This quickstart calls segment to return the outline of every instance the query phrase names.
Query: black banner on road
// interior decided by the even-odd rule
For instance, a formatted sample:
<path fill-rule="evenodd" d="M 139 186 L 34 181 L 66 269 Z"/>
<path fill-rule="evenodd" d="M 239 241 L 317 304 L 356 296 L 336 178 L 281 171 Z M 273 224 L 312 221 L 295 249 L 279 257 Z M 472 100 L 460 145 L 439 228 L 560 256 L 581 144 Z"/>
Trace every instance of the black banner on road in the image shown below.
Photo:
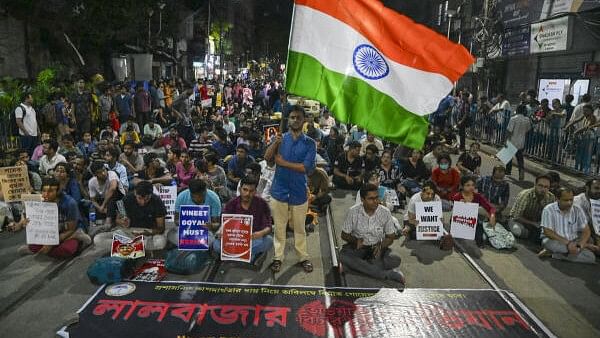
<path fill-rule="evenodd" d="M 70 337 L 284 337 L 432 337 L 531 337 L 546 336 L 545 331 L 528 315 L 526 310 L 505 301 L 510 298 L 492 290 L 465 290 L 409 289 L 402 292 L 394 289 L 368 289 L 301 287 L 199 283 L 150 282 L 124 282 L 101 288 L 80 311 L 79 323 L 67 329 Z"/>

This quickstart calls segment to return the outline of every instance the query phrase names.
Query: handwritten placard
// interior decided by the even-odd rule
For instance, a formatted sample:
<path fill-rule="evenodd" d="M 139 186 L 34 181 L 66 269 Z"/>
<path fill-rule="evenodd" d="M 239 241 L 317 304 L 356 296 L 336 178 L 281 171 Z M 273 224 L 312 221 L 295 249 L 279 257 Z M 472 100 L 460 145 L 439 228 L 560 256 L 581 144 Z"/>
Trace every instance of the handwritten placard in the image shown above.
<path fill-rule="evenodd" d="M 506 141 L 506 146 L 501 149 L 496 155 L 497 158 L 505 165 L 513 159 L 518 150 L 510 141 Z"/>
<path fill-rule="evenodd" d="M 26 228 L 26 244 L 45 245 L 59 245 L 59 239 L 58 208 L 57 203 L 29 201 L 25 201 L 25 211 L 29 222 Z"/>
<path fill-rule="evenodd" d="M 475 203 L 455 202 L 454 203 L 453 211 L 451 221 L 451 235 L 456 238 L 461 238 L 470 240 L 474 240 L 476 230 L 478 214 L 479 204 Z"/>
<path fill-rule="evenodd" d="M 247 262 L 251 262 L 252 246 L 252 235 L 253 215 L 238 214 L 222 214 L 222 221 L 221 248 L 221 260 L 229 260 Z"/>
<path fill-rule="evenodd" d="M 173 223 L 174 221 L 175 206 L 175 202 L 177 197 L 177 186 L 171 186 L 161 185 L 158 189 L 154 186 L 154 194 L 158 195 L 163 202 L 165 206 L 167 211 L 166 222 Z"/>
<path fill-rule="evenodd" d="M 7 202 L 21 201 L 21 195 L 30 192 L 30 185 L 27 166 L 16 166 L 12 167 L 6 167 L 0 168 L 0 182 L 4 196 L 4 201 Z"/>
<path fill-rule="evenodd" d="M 600 200 L 596 200 L 592 199 L 590 200 L 591 212 L 592 224 L 597 235 L 600 235 Z"/>
<path fill-rule="evenodd" d="M 432 202 L 419 202 L 415 204 L 415 212 L 418 223 L 416 230 L 416 236 L 417 240 L 438 240 L 443 236 L 442 209 L 441 201 L 436 201 Z"/>

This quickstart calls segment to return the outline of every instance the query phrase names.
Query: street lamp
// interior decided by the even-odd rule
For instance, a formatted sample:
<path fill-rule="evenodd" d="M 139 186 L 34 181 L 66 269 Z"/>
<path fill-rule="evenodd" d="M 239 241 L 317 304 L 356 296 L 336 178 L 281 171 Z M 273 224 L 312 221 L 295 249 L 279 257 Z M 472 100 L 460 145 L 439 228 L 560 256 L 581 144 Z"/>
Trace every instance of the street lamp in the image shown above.
<path fill-rule="evenodd" d="M 151 17 L 152 17 L 154 13 L 153 9 L 149 9 L 148 12 L 148 45 L 152 44 L 151 43 Z"/>
<path fill-rule="evenodd" d="M 448 18 L 448 25 L 447 38 L 450 39 L 450 35 L 452 22 L 453 17 L 457 16 L 457 11 L 455 10 L 447 10 L 446 14 Z"/>

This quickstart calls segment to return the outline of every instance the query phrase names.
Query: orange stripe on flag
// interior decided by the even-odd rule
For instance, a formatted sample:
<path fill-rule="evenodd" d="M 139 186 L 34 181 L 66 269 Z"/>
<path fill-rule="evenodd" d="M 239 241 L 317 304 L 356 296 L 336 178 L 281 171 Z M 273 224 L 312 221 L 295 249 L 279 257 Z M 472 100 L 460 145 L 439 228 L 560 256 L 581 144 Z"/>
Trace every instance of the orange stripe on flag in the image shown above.
<path fill-rule="evenodd" d="M 473 62 L 474 58 L 462 45 L 452 42 L 442 35 L 428 28 L 393 10 L 386 7 L 378 0 L 295 0 L 295 4 L 306 6 L 322 12 L 343 22 L 372 42 L 375 47 L 393 61 L 407 66 L 425 71 L 438 73 L 443 75 L 453 82 L 457 81 Z"/>

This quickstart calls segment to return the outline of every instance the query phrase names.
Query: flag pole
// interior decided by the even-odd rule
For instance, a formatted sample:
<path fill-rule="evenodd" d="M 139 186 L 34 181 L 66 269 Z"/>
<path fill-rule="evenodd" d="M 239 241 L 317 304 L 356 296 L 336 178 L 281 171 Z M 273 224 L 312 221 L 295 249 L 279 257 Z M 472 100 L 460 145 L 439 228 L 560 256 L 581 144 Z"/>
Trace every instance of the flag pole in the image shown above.
<path fill-rule="evenodd" d="M 286 85 L 287 81 L 287 75 L 289 59 L 291 43 L 292 39 L 294 26 L 295 12 L 295 0 L 293 2 L 292 16 L 290 29 L 290 33 L 288 43 L 288 47 L 286 60 L 284 78 L 283 88 L 287 89 Z"/>

